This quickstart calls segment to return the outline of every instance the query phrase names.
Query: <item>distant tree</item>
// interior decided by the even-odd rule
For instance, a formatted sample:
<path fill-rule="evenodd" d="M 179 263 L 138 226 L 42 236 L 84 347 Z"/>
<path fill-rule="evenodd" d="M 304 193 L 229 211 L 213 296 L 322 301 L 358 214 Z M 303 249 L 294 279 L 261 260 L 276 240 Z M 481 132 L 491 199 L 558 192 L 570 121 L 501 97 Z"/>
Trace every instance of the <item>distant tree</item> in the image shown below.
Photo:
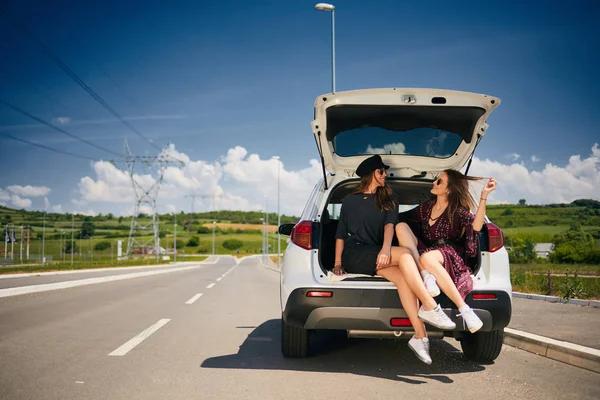
<path fill-rule="evenodd" d="M 98 251 L 102 251 L 107 249 L 111 247 L 111 242 L 109 241 L 104 240 L 97 243 L 96 244 L 94 248 Z"/>
<path fill-rule="evenodd" d="M 514 213 L 513 209 L 512 208 L 508 208 L 504 210 L 501 215 L 506 216 L 513 215 Z"/>
<path fill-rule="evenodd" d="M 120 216 L 118 219 L 118 223 L 120 226 L 123 220 L 123 216 Z"/>
<path fill-rule="evenodd" d="M 158 235 L 161 239 L 166 237 L 166 233 L 163 231 L 159 231 L 159 235 Z"/>
<path fill-rule="evenodd" d="M 521 206 L 525 206 L 526 204 L 526 199 L 520 199 L 518 202 L 519 205 Z"/>
<path fill-rule="evenodd" d="M 511 262 L 518 263 L 528 263 L 533 261 L 537 258 L 537 254 L 535 251 L 535 243 L 531 237 L 521 238 L 523 237 L 515 237 L 517 238 L 506 240 L 510 247 L 509 254 L 509 258 Z"/>
<path fill-rule="evenodd" d="M 108 220 L 112 220 L 114 216 L 113 215 L 112 213 L 108 213 L 106 216 L 107 221 Z"/>
<path fill-rule="evenodd" d="M 197 231 L 198 234 L 203 234 L 210 233 L 213 231 L 210 228 L 203 225 L 199 227 Z"/>
<path fill-rule="evenodd" d="M 580 199 L 573 201 L 571 204 L 575 206 L 580 206 L 589 207 L 593 208 L 600 209 L 600 201 L 595 200 L 591 199 Z"/>
<path fill-rule="evenodd" d="M 78 252 L 78 250 L 77 246 L 75 242 L 68 241 L 65 243 L 65 247 L 64 249 L 65 253 L 69 254 Z"/>
<path fill-rule="evenodd" d="M 189 247 L 194 247 L 199 246 L 200 242 L 200 240 L 198 236 L 193 236 L 187 241 L 186 246 Z"/>
<path fill-rule="evenodd" d="M 185 242 L 183 240 L 177 239 L 176 241 L 176 245 L 177 249 L 181 249 L 185 246 Z M 173 248 L 175 247 L 175 242 L 171 242 L 170 247 Z"/>
<path fill-rule="evenodd" d="M 93 236 L 94 236 L 95 230 L 95 225 L 91 218 L 89 217 L 85 217 L 79 234 L 79 238 L 89 238 Z"/>
<path fill-rule="evenodd" d="M 552 262 L 573 263 L 578 263 L 585 262 L 588 256 L 590 249 L 596 248 L 594 239 L 592 235 L 580 229 L 571 229 L 563 233 L 555 235 L 553 239 L 554 248 L 554 252 L 549 255 Z"/>
<path fill-rule="evenodd" d="M 240 248 L 243 246 L 243 242 L 237 239 L 228 239 L 223 242 L 223 247 L 229 250 L 235 250 Z"/>

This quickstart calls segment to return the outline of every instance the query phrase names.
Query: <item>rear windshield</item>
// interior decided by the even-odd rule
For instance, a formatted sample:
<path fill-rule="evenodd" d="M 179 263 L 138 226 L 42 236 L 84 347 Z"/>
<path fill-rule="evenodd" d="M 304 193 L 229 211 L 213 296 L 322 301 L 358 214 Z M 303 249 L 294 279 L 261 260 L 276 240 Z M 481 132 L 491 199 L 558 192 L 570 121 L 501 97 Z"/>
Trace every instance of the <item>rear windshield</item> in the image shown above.
<path fill-rule="evenodd" d="M 451 132 L 430 128 L 421 128 L 398 132 L 378 127 L 367 126 L 340 132 L 334 139 L 334 152 L 340 156 L 350 156 L 374 154 L 386 154 L 423 156 L 439 158 L 447 158 L 454 154 L 463 140 L 460 136 Z"/>
<path fill-rule="evenodd" d="M 327 111 L 327 137 L 333 144 L 335 153 L 341 157 L 373 154 L 388 155 L 392 154 L 446 158 L 452 156 L 463 141 L 470 143 L 473 138 L 474 129 L 486 110 L 476 107 L 440 106 L 384 106 L 342 105 L 329 107 Z"/>

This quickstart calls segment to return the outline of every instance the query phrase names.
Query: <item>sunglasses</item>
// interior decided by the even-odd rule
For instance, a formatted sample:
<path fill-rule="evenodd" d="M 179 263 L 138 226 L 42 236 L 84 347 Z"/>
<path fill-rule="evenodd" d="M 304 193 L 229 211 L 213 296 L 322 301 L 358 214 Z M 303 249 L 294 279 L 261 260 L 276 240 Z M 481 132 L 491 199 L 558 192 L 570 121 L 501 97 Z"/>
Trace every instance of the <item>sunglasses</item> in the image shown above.
<path fill-rule="evenodd" d="M 439 178 L 435 181 L 434 182 L 435 184 L 439 186 L 439 184 L 440 186 L 443 182 L 441 178 Z"/>
<path fill-rule="evenodd" d="M 376 170 L 378 171 L 380 175 L 384 175 L 382 174 L 386 173 L 386 169 L 384 168 L 380 168 Z"/>

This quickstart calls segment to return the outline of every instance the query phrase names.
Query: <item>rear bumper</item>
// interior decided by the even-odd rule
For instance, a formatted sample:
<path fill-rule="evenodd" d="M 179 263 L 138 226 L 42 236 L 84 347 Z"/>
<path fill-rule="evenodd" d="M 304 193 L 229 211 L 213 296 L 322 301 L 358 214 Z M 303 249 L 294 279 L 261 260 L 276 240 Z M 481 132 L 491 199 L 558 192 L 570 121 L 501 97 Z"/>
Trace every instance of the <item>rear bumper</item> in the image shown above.
<path fill-rule="evenodd" d="M 403 328 L 393 327 L 390 323 L 391 318 L 406 318 L 406 314 L 402 308 L 396 290 L 390 289 L 299 288 L 294 290 L 290 295 L 283 313 L 283 318 L 287 324 L 308 329 L 378 330 L 411 331 L 412 327 Z M 512 312 L 512 303 L 509 294 L 503 291 L 477 291 L 469 294 L 465 300 L 481 319 L 483 323 L 482 331 L 490 331 L 504 328 L 509 324 Z M 446 313 L 457 325 L 455 332 L 465 331 L 461 317 L 457 317 L 458 311 L 453 303 L 442 294 L 436 298 Z M 308 291 L 327 291 L 333 293 L 332 297 L 306 297 Z M 473 294 L 494 294 L 497 298 L 483 300 L 473 299 Z M 439 329 L 428 325 L 427 330 L 434 331 Z"/>

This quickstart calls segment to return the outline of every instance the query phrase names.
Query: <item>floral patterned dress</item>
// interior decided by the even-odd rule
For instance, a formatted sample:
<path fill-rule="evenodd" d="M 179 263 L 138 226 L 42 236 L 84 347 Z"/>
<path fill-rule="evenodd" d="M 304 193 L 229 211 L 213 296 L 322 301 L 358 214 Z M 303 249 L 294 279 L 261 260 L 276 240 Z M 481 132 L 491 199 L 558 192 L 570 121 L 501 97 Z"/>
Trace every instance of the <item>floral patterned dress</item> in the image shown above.
<path fill-rule="evenodd" d="M 473 228 L 474 215 L 467 210 L 459 209 L 455 212 L 452 225 L 446 212 L 430 225 L 429 221 L 434 203 L 434 200 L 426 201 L 407 213 L 405 221 L 410 227 L 418 240 L 419 255 L 432 250 L 439 250 L 443 256 L 443 265 L 450 275 L 463 299 L 472 291 L 473 285 L 472 272 L 465 262 L 465 258 L 475 257 L 477 253 L 477 243 L 478 237 Z"/>

